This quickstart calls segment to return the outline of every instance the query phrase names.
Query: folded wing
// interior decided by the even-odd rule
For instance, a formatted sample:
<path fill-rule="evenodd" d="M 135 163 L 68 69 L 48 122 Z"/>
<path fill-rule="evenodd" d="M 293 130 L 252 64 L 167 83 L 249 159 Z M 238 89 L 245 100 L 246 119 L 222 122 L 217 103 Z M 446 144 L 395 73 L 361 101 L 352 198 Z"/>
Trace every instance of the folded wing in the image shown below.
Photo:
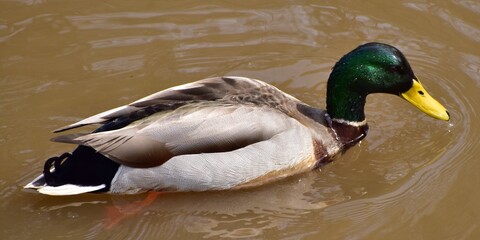
<path fill-rule="evenodd" d="M 82 136 L 72 135 L 62 138 L 61 141 L 90 146 L 111 159 L 123 165 L 134 167 L 148 167 L 159 166 L 175 156 L 183 155 L 233 151 L 255 143 L 268 140 L 294 126 L 298 128 L 299 122 L 276 110 L 271 108 L 252 105 L 224 105 L 220 101 L 213 104 L 198 103 L 186 105 L 170 111 L 159 112 L 148 117 L 137 121 L 121 129 L 88 134 Z"/>

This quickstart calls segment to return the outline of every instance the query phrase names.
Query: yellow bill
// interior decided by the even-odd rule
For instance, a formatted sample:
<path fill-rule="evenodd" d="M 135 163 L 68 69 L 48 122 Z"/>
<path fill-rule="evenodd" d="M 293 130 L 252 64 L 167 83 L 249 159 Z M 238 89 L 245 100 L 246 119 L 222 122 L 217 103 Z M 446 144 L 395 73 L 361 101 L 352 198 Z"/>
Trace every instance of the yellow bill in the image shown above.
<path fill-rule="evenodd" d="M 448 112 L 445 107 L 432 97 L 428 93 L 418 80 L 413 80 L 413 86 L 409 90 L 405 92 L 400 94 L 400 96 L 409 102 L 428 115 L 434 118 L 447 121 L 451 118 Z"/>

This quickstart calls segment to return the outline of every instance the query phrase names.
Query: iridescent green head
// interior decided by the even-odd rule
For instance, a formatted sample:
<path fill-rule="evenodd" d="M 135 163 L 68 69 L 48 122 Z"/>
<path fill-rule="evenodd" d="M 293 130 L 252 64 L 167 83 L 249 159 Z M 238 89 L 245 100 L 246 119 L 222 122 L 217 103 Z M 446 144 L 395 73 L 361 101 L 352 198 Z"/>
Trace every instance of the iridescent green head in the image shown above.
<path fill-rule="evenodd" d="M 371 93 L 387 93 L 401 96 L 427 114 L 435 118 L 443 120 L 449 120 L 449 115 L 445 108 L 428 94 L 414 74 L 406 58 L 399 50 L 392 46 L 380 43 L 368 43 L 358 47 L 341 58 L 335 65 L 329 78 L 327 86 L 327 111 L 332 119 L 341 120 L 351 122 L 362 122 L 365 120 L 364 107 L 367 95 Z"/>

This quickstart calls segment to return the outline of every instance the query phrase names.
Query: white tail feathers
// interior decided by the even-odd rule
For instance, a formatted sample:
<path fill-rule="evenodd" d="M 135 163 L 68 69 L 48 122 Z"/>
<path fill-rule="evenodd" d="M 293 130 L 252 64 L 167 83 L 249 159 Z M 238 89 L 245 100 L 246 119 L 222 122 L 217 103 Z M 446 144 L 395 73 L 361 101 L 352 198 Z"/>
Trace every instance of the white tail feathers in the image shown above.
<path fill-rule="evenodd" d="M 43 194 L 56 196 L 71 195 L 75 195 L 90 192 L 96 191 L 106 187 L 105 184 L 103 184 L 96 186 L 82 186 L 70 184 L 64 184 L 66 185 L 56 186 L 57 187 L 51 186 L 47 186 L 37 187 L 37 191 Z M 30 185 L 28 185 L 24 187 L 26 188 Z"/>

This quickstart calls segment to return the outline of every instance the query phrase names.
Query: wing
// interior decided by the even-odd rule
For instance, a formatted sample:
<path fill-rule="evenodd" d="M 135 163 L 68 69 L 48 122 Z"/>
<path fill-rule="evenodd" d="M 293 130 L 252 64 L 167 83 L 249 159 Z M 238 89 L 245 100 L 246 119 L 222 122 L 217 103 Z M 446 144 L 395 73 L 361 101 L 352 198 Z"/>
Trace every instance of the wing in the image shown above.
<path fill-rule="evenodd" d="M 241 77 L 218 77 L 216 78 L 210 78 L 170 88 L 150 95 L 132 103 L 103 112 L 67 126 L 54 130 L 54 132 L 59 132 L 87 125 L 108 122 L 118 118 L 130 116 L 140 112 L 139 116 L 134 118 L 134 120 L 144 117 L 156 112 L 167 110 L 171 110 L 193 101 L 211 101 L 224 98 L 237 93 L 245 92 L 249 92 L 260 87 L 269 85 L 260 81 L 253 79 Z"/>
<path fill-rule="evenodd" d="M 207 103 L 202 103 L 186 105 L 171 111 L 157 113 L 133 123 L 123 128 L 116 130 L 94 133 L 74 138 L 67 142 L 90 146 L 111 159 L 123 165 L 134 167 L 148 167 L 159 166 L 175 156 L 191 154 L 198 154 L 218 152 L 227 152 L 245 147 L 258 142 L 266 141 L 278 134 L 299 125 L 298 121 L 273 108 L 256 106 L 251 104 L 241 105 L 224 105 L 219 102 L 213 102 Z"/>

